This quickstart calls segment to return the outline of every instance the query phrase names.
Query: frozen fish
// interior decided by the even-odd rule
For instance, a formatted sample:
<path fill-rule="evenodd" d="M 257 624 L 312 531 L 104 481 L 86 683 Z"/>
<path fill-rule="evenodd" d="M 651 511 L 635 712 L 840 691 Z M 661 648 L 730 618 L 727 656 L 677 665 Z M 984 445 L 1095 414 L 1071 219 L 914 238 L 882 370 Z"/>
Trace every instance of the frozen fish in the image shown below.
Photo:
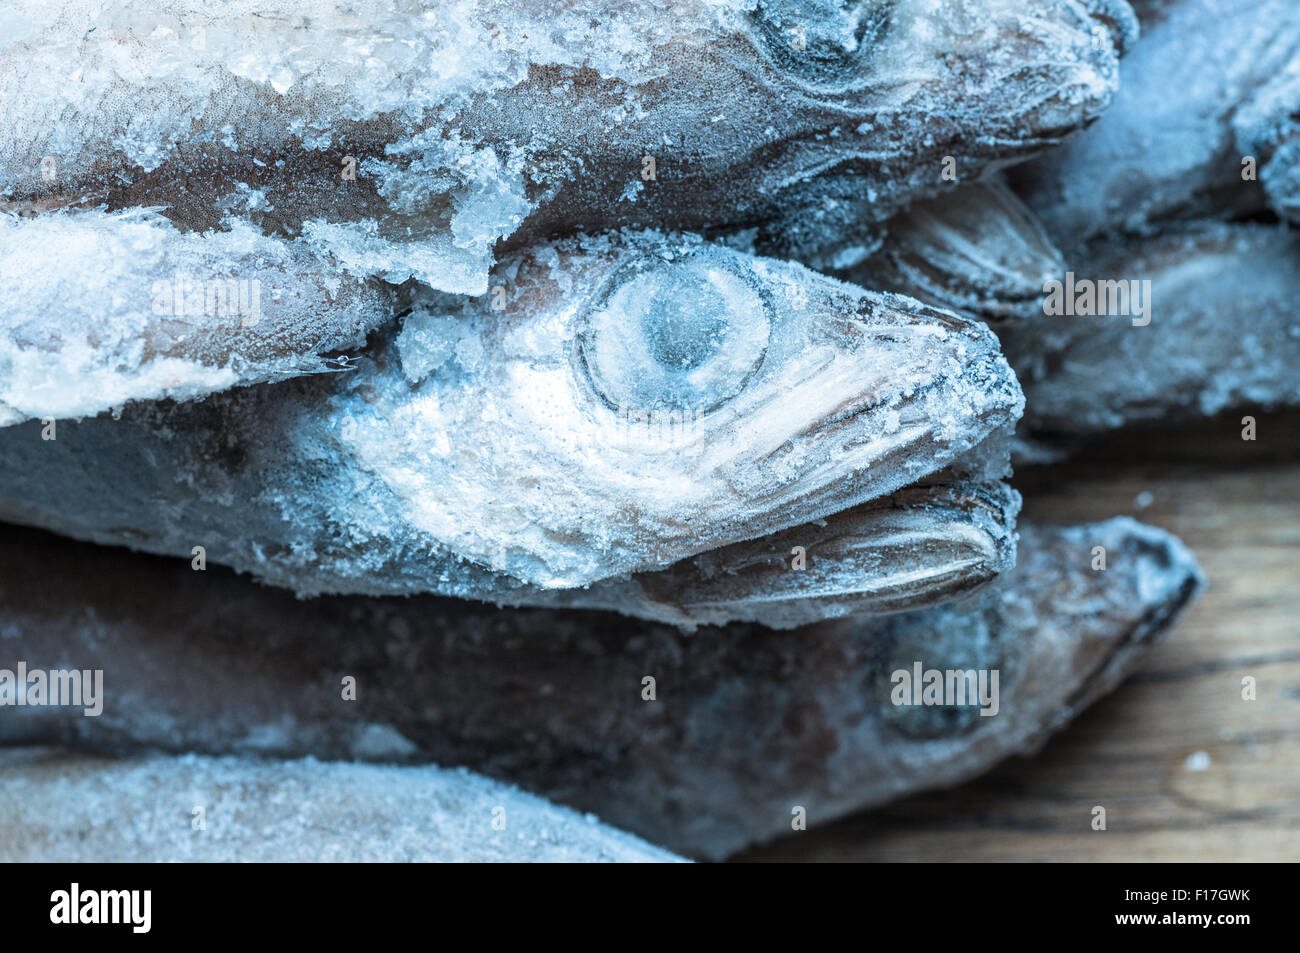
<path fill-rule="evenodd" d="M 1141 38 L 1122 60 L 1120 88 L 1110 109 L 1095 124 L 1059 148 L 1012 170 L 1013 184 L 1042 221 L 1049 235 L 1067 255 L 1086 241 L 1112 231 L 1145 231 L 1161 219 L 1243 216 L 1265 208 L 1264 194 L 1245 166 L 1234 134 L 1233 119 L 1244 100 L 1300 60 L 1300 6 L 1291 0 L 1245 0 L 1236 4 L 1215 0 L 1175 0 L 1145 27 Z"/>
<path fill-rule="evenodd" d="M 0 213 L 0 413 L 0 427 L 26 419 L 92 416 L 133 400 L 163 398 L 188 399 L 236 386 L 347 367 L 346 359 L 331 354 L 361 348 L 368 332 L 393 318 L 388 296 L 293 244 L 267 237 L 243 222 L 212 234 L 183 233 L 152 211 L 130 210 L 120 213 L 45 214 L 30 219 Z"/>
<path fill-rule="evenodd" d="M 1037 435 L 1085 435 L 1128 424 L 1216 413 L 1239 406 L 1263 409 L 1300 404 L 1300 315 L 1295 308 L 1300 291 L 1300 241 L 1295 232 L 1273 225 L 1208 222 L 1169 229 L 1149 238 L 1102 240 L 1072 262 L 1072 295 L 1062 282 L 1061 295 L 1068 311 L 1000 329 L 1004 348 L 1025 389 L 1027 409 L 1023 427 Z"/>
<path fill-rule="evenodd" d="M 41 863 L 276 862 L 674 862 L 682 859 L 632 836 L 517 789 L 461 770 L 294 761 L 266 761 L 245 758 L 149 757 L 118 761 L 38 749 L 0 752 L 0 861 Z"/>
<path fill-rule="evenodd" d="M 24 208 L 58 205 L 159 206 L 185 229 L 213 229 L 236 216 L 327 251 L 356 273 L 399 282 L 410 276 L 446 292 L 483 294 L 496 243 L 515 234 L 521 246 L 554 234 L 628 226 L 682 229 L 755 226 L 791 210 L 837 206 L 836 188 L 853 181 L 864 201 L 794 225 L 806 250 L 852 238 L 838 232 L 888 215 L 909 200 L 1051 145 L 1101 114 L 1116 91 L 1118 54 L 1131 14 L 1123 0 L 856 0 L 682 0 L 666 4 L 556 0 L 363 0 L 164 0 L 144 6 L 124 0 L 14 0 L 0 15 L 0 199 Z"/>
<path fill-rule="evenodd" d="M 1300 55 L 1287 63 L 1284 71 L 1273 78 L 1236 112 L 1234 119 L 1234 129 L 1239 152 L 1256 165 L 1254 169 L 1270 207 L 1282 218 L 1293 224 L 1300 224 Z"/>
<path fill-rule="evenodd" d="M 0 707 L 0 744 L 58 744 L 120 755 L 141 750 L 464 765 L 579 808 L 681 853 L 715 858 L 789 831 L 796 816 L 814 825 L 921 790 L 960 783 L 1013 753 L 1028 753 L 1117 683 L 1194 596 L 1202 581 L 1192 554 L 1169 533 L 1123 518 L 1070 528 L 1023 526 L 1019 565 L 975 603 L 881 617 L 848 617 L 785 633 L 741 624 L 685 635 L 676 629 L 596 612 L 488 609 L 462 599 L 330 597 L 304 602 L 215 569 L 199 573 L 176 561 L 129 555 L 15 527 L 0 550 L 0 670 L 80 672 L 93 693 L 98 670 L 102 691 L 75 704 Z M 928 671 L 983 677 L 984 696 L 916 698 Z"/>
<path fill-rule="evenodd" d="M 477 300 L 418 291 L 397 336 L 382 335 L 349 372 L 235 389 L 196 403 L 138 403 L 111 417 L 46 425 L 35 422 L 0 429 L 0 516 L 86 539 L 185 557 L 201 547 L 206 558 L 301 592 L 477 594 L 493 573 L 532 586 L 564 588 L 665 566 L 702 552 L 801 525 L 898 490 L 944 468 L 1019 417 L 1023 397 L 992 333 L 984 326 L 895 295 L 872 294 L 787 263 L 753 258 L 690 238 L 638 234 L 582 238 L 546 246 L 502 264 L 493 294 Z"/>

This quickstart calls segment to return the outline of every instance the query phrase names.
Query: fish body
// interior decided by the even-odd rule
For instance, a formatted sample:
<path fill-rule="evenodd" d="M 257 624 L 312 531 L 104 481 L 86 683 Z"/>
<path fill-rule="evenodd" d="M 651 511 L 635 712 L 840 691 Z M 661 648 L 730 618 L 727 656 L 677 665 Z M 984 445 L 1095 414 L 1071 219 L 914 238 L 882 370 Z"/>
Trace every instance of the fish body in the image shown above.
<path fill-rule="evenodd" d="M 388 295 L 347 274 L 294 243 L 266 237 L 244 222 L 211 234 L 183 233 L 153 211 L 130 210 L 123 212 L 50 213 L 31 218 L 0 214 L 0 287 L 6 292 L 0 311 L 0 426 L 30 419 L 93 416 L 131 401 L 163 398 L 192 399 L 232 387 L 347 367 L 327 355 L 360 349 L 370 331 L 393 318 Z"/>
<path fill-rule="evenodd" d="M 678 862 L 682 859 L 629 835 L 513 788 L 466 772 L 436 768 L 319 763 L 313 760 L 267 761 L 254 758 L 142 757 L 119 761 L 38 749 L 0 754 L 0 855 L 4 862 L 119 863 L 204 862 Z"/>
<path fill-rule="evenodd" d="M 1066 528 L 1022 525 L 1019 564 L 976 602 L 876 618 L 855 615 L 787 632 L 741 624 L 685 635 L 673 628 L 605 613 L 489 609 L 464 600 L 329 597 L 306 602 L 215 569 L 199 574 L 179 562 L 113 552 L 18 528 L 0 549 L 0 668 L 75 666 L 103 671 L 103 708 L 94 718 L 71 706 L 4 708 L 0 743 L 55 744 L 120 755 L 143 750 L 461 765 L 509 780 L 691 856 L 716 858 L 789 831 L 793 807 L 803 806 L 811 824 L 974 777 L 1008 755 L 1028 753 L 1120 681 L 1191 600 L 1203 583 L 1193 555 L 1171 535 L 1128 519 Z M 970 670 L 999 678 L 997 704 L 927 704 L 893 694 L 919 662 L 923 671 Z M 1107 550 L 1106 572 L 1092 569 L 1096 545 Z M 355 701 L 339 700 L 346 678 L 354 679 Z"/>
<path fill-rule="evenodd" d="M 1300 238 L 1282 226 L 1204 222 L 1167 229 L 1151 237 L 1102 240 L 1079 254 L 1072 264 L 1077 289 L 1066 312 L 1001 330 L 1002 344 L 1026 391 L 1028 408 L 1023 427 L 1040 435 L 1082 436 L 1129 424 L 1212 414 L 1237 406 L 1260 409 L 1300 404 L 1300 390 L 1294 370 L 1300 360 L 1300 322 L 1294 305 L 1300 292 Z M 1093 294 L 1092 313 L 1080 303 Z"/>
<path fill-rule="evenodd" d="M 1144 28 L 1142 37 L 1122 60 L 1120 89 L 1110 109 L 1094 125 L 1060 147 L 1011 171 L 1012 182 L 1058 246 L 1067 252 L 1105 233 L 1150 231 L 1161 219 L 1227 218 L 1258 213 L 1266 204 L 1258 182 L 1246 178 L 1233 126 L 1234 116 L 1243 103 L 1300 59 L 1300 7 L 1288 0 L 1251 0 L 1227 5 L 1216 0 L 1177 0 Z"/>
<path fill-rule="evenodd" d="M 503 294 L 482 300 L 420 294 L 395 337 L 383 336 L 350 373 L 241 388 L 189 404 L 137 403 L 118 418 L 59 423 L 56 436 L 31 423 L 0 429 L 0 513 L 9 520 L 40 525 L 83 538 L 187 557 L 199 545 L 211 559 L 302 592 L 441 593 L 472 596 L 485 570 L 540 587 L 572 587 L 627 573 L 661 568 L 698 553 L 799 525 L 896 491 L 943 468 L 1019 417 L 1021 393 L 990 331 L 975 322 L 820 277 L 796 265 L 752 258 L 689 238 L 635 235 L 582 239 L 550 246 L 502 264 Z M 677 421 L 675 437 L 648 439 L 631 422 L 655 417 Z"/>
<path fill-rule="evenodd" d="M 960 178 L 1051 145 L 1098 116 L 1116 91 L 1120 3 L 1084 4 L 1069 0 L 872 0 L 847 4 L 682 0 L 668 4 L 451 0 L 345 3 L 334 0 L 235 0 L 217 5 L 178 0 L 141 7 L 127 2 L 22 0 L 8 9 L 0 49 L 0 197 L 12 202 L 161 207 L 181 227 L 208 231 L 236 217 L 303 240 L 359 273 L 401 282 L 410 276 L 450 293 L 483 294 L 496 243 L 508 239 L 523 247 L 551 235 L 629 226 L 691 230 L 752 227 L 789 210 L 839 204 L 834 183 L 854 180 L 869 197 L 863 208 L 877 222 L 912 198 L 944 189 L 941 164 L 950 157 Z M 847 240 L 864 218 L 856 211 L 803 227 L 790 241 L 809 254 Z"/>

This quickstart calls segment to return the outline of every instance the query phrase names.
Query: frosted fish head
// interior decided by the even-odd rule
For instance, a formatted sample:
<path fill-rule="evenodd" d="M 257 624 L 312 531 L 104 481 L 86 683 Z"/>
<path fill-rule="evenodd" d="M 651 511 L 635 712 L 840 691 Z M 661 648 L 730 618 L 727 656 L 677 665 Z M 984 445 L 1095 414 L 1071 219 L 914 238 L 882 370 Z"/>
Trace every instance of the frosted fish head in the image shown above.
<path fill-rule="evenodd" d="M 533 584 L 565 587 L 627 572 L 662 567 L 696 553 L 805 523 L 896 489 L 936 470 L 1020 413 L 1020 393 L 992 335 L 981 326 L 894 296 L 874 296 L 788 263 L 752 258 L 719 246 L 651 235 L 569 242 L 504 263 L 497 273 L 503 307 L 493 311 L 489 297 L 451 316 L 415 311 L 396 341 L 401 371 L 411 384 L 376 386 L 352 436 L 355 453 L 411 503 L 412 520 L 458 553 Z"/>
<path fill-rule="evenodd" d="M 1116 90 L 1119 51 L 1136 36 L 1137 21 L 1125 0 L 760 0 L 750 13 L 750 39 L 767 69 L 766 79 L 836 111 L 845 124 L 835 131 L 842 149 L 857 139 L 875 155 L 881 150 L 881 130 L 896 127 L 900 116 L 932 129 L 939 139 L 955 124 L 1008 141 L 1054 139 L 1100 114 Z M 857 116 L 869 120 L 861 131 L 850 120 Z"/>

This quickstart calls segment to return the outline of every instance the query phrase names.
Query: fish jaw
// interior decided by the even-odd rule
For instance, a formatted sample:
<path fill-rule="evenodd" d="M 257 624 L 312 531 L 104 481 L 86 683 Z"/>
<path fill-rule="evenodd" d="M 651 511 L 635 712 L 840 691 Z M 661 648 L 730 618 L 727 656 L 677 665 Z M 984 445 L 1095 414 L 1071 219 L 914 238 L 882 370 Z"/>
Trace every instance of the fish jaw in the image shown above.
<path fill-rule="evenodd" d="M 1021 497 L 1004 483 L 954 479 L 933 485 L 917 485 L 818 521 L 701 554 L 660 571 L 600 582 L 587 588 L 502 594 L 498 604 L 610 610 L 675 625 L 684 630 L 739 621 L 758 622 L 769 628 L 788 629 L 850 614 L 880 615 L 923 608 L 972 593 L 1015 565 L 1014 523 Z"/>
<path fill-rule="evenodd" d="M 665 566 L 703 551 L 802 524 L 888 493 L 937 470 L 1022 413 L 1021 391 L 987 328 L 896 296 L 877 296 L 786 263 L 756 259 L 692 239 L 633 236 L 566 243 L 506 264 L 500 273 L 514 297 L 499 314 L 477 302 L 463 303 L 451 331 L 468 335 L 455 350 L 473 352 L 413 383 L 399 375 L 428 371 L 428 313 L 414 313 L 397 339 L 395 361 L 375 379 L 358 377 L 368 396 L 363 406 L 354 389 L 341 395 L 334 417 L 353 421 L 343 440 L 359 465 L 379 475 L 408 505 L 410 522 L 452 550 L 535 586 L 568 587 Z M 471 424 L 490 427 L 491 441 L 469 440 Z"/>

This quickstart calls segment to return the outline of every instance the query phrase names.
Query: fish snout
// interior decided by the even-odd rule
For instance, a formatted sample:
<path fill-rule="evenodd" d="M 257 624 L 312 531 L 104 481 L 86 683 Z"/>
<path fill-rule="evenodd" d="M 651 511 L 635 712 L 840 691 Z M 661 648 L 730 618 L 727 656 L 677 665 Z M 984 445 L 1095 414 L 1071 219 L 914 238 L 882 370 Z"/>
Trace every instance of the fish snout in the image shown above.
<path fill-rule="evenodd" d="M 740 424 L 746 443 L 712 446 L 703 462 L 711 472 L 726 468 L 733 493 L 770 512 L 799 509 L 807 520 L 879 497 L 937 471 L 1019 417 L 1024 405 L 1020 388 L 991 331 L 982 324 L 898 295 L 876 294 L 840 284 L 834 293 L 817 302 L 815 323 L 797 327 L 804 336 L 792 341 L 778 336 L 760 399 L 750 403 Z"/>
<path fill-rule="evenodd" d="M 1119 88 L 1119 59 L 1123 46 L 1136 36 L 1136 21 L 1125 0 L 984 0 L 963 18 L 954 17 L 942 42 L 949 72 L 944 85 L 965 89 L 965 97 L 982 104 L 983 125 L 979 132 L 1031 150 L 1053 144 L 1097 119 L 1110 105 Z"/>

